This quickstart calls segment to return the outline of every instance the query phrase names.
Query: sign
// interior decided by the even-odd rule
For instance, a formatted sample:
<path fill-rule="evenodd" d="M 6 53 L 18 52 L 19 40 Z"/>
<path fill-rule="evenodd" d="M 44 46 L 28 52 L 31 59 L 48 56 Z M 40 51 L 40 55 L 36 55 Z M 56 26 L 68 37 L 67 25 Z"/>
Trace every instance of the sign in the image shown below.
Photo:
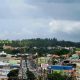
<path fill-rule="evenodd" d="M 39 58 L 38 59 L 38 64 L 47 64 L 49 59 L 51 58 L 47 57 L 41 57 Z"/>
<path fill-rule="evenodd" d="M 72 70 L 73 67 L 71 66 L 63 66 L 63 70 Z"/>
<path fill-rule="evenodd" d="M 49 66 L 48 69 L 57 70 L 72 70 L 73 67 L 71 66 L 67 66 L 55 65 L 51 65 L 53 66 Z"/>
<path fill-rule="evenodd" d="M 47 69 L 48 65 L 49 64 L 41 64 L 41 66 L 43 69 Z"/>

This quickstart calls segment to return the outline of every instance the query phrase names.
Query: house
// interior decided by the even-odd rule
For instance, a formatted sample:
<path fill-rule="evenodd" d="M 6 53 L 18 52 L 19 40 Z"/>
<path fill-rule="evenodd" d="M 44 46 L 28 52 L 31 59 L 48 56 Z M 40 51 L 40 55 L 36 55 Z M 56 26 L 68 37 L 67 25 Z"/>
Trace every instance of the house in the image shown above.
<path fill-rule="evenodd" d="M 0 57 L 6 57 L 8 55 L 3 51 L 1 52 L 0 53 Z"/>
<path fill-rule="evenodd" d="M 7 74 L 9 73 L 10 69 L 10 65 L 11 64 L 7 63 L 0 61 L 0 80 L 8 80 Z"/>
<path fill-rule="evenodd" d="M 12 50 L 15 49 L 11 46 L 8 46 L 4 44 L 3 47 L 3 49 L 8 49 Z"/>

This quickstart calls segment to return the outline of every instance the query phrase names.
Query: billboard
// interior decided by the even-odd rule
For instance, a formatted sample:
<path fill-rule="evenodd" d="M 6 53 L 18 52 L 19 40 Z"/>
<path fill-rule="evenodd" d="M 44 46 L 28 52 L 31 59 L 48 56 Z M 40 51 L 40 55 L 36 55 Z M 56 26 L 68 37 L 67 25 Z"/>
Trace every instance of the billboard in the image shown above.
<path fill-rule="evenodd" d="M 72 70 L 73 67 L 71 66 L 67 66 L 55 65 L 51 65 L 53 66 L 49 66 L 48 69 L 55 70 Z"/>

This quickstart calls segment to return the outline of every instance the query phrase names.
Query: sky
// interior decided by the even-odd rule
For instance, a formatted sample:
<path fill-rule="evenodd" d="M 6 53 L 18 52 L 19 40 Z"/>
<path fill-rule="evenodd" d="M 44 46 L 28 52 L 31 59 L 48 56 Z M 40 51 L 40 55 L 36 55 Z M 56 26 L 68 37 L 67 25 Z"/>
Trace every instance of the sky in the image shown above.
<path fill-rule="evenodd" d="M 0 39 L 11 39 L 9 40 L 23 39 L 40 38 L 54 38 L 54 37 L 58 39 L 59 40 L 74 41 L 79 42 L 80 40 L 80 0 L 0 0 Z"/>

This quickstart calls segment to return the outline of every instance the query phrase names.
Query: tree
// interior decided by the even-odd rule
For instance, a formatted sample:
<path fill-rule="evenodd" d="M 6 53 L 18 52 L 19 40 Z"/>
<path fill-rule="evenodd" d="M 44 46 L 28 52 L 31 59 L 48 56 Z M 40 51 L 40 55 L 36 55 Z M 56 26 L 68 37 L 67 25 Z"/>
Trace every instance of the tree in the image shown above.
<path fill-rule="evenodd" d="M 19 49 L 14 49 L 13 51 L 12 49 L 12 54 L 16 54 L 21 52 L 20 51 Z"/>
<path fill-rule="evenodd" d="M 34 74 L 30 71 L 29 70 L 28 68 L 26 75 L 27 75 L 27 80 L 35 80 L 36 78 Z"/>
<path fill-rule="evenodd" d="M 60 49 L 62 50 L 58 50 L 57 54 L 60 55 L 64 55 L 69 53 L 70 51 L 66 49 Z"/>
<path fill-rule="evenodd" d="M 67 76 L 68 75 L 61 75 L 61 73 L 53 72 L 55 73 L 52 73 L 48 74 L 48 80 L 72 80 L 72 78 Z"/>
<path fill-rule="evenodd" d="M 19 69 L 16 69 L 12 70 L 7 74 L 8 78 L 8 80 L 18 80 L 18 77 Z"/>

